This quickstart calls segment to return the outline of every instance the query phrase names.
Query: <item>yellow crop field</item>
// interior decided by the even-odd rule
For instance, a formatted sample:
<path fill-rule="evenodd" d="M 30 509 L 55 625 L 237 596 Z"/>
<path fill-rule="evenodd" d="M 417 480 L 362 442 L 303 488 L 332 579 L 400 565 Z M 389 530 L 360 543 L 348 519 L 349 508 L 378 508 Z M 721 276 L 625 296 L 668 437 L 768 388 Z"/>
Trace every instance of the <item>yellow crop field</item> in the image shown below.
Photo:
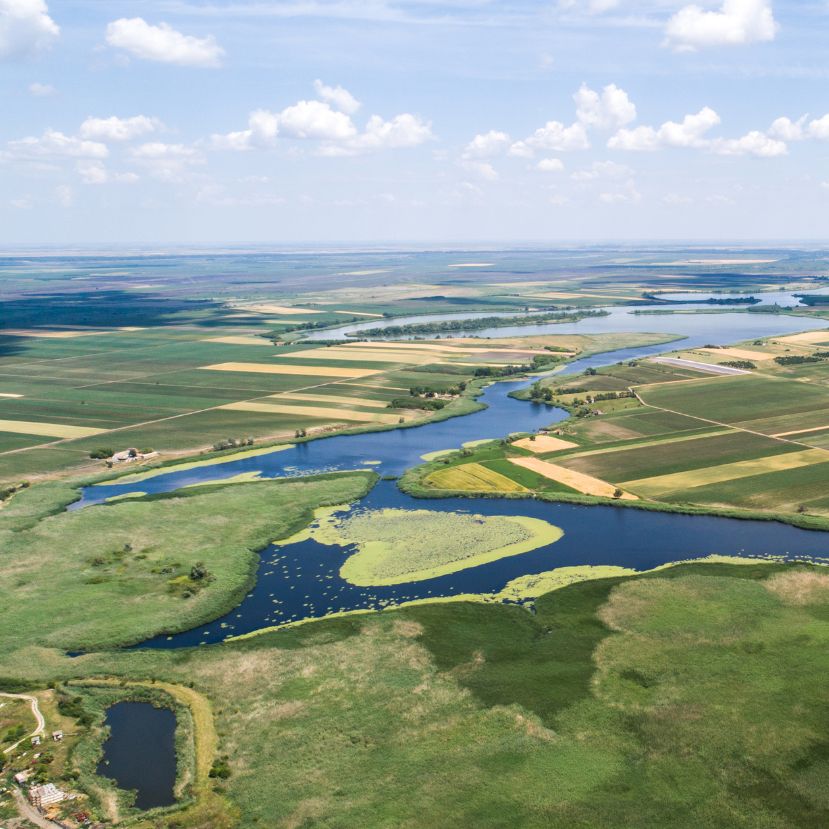
<path fill-rule="evenodd" d="M 371 399 L 332 395 L 296 393 L 281 393 L 276 395 L 271 395 L 270 397 L 288 402 L 289 401 L 305 401 L 335 404 L 341 404 L 347 406 L 355 406 L 384 409 L 387 408 L 387 402 Z"/>
<path fill-rule="evenodd" d="M 806 332 L 777 338 L 775 340 L 783 343 L 806 344 L 822 344 L 829 343 L 829 332 L 825 331 L 815 331 L 811 332 Z"/>
<path fill-rule="evenodd" d="M 342 409 L 326 407 L 306 406 L 259 402 L 248 402 L 242 401 L 221 406 L 218 408 L 226 410 L 295 415 L 299 417 L 309 417 L 342 421 L 370 422 L 391 424 L 399 422 L 400 414 L 382 414 L 371 412 L 360 412 L 344 408 Z"/>
<path fill-rule="evenodd" d="M 826 462 L 829 457 L 825 451 L 818 449 L 809 449 L 753 460 L 742 461 L 711 467 L 623 482 L 623 486 L 649 496 L 657 496 L 661 494 L 768 473 L 786 470 Z"/>
<path fill-rule="evenodd" d="M 435 356 L 428 353 L 420 353 L 413 351 L 402 353 L 396 353 L 388 351 L 376 351 L 362 350 L 358 351 L 339 347 L 320 348 L 292 352 L 283 356 L 290 359 L 300 359 L 375 362 L 392 363 L 423 364 L 435 361 Z"/>
<path fill-rule="evenodd" d="M 362 312 L 345 310 L 336 310 L 335 313 L 346 315 L 365 317 L 372 318 L 383 318 L 383 314 L 379 313 Z"/>
<path fill-rule="evenodd" d="M 243 310 L 267 314 L 283 314 L 288 316 L 293 315 L 316 314 L 321 313 L 321 310 L 310 309 L 293 306 L 287 306 L 268 303 L 260 303 L 251 305 L 243 306 Z"/>
<path fill-rule="evenodd" d="M 537 454 L 557 451 L 577 447 L 576 443 L 545 435 L 537 435 L 534 439 L 526 438 L 514 442 L 513 445 L 530 451 Z"/>
<path fill-rule="evenodd" d="M 420 342 L 396 342 L 374 341 L 373 342 L 349 343 L 341 347 L 358 350 L 363 349 L 375 350 L 378 349 L 386 349 L 400 351 L 432 351 L 454 353 L 461 355 L 465 355 L 470 349 Z"/>
<path fill-rule="evenodd" d="M 493 492 L 523 492 L 528 491 L 525 487 L 499 473 L 489 469 L 477 463 L 469 463 L 447 469 L 442 469 L 432 473 L 425 479 L 426 483 L 441 489 L 464 491 Z"/>
<path fill-rule="evenodd" d="M 235 336 L 231 335 L 206 339 L 205 342 L 210 342 L 223 344 L 264 346 L 273 348 L 273 343 L 266 338 L 253 335 L 241 335 Z"/>
<path fill-rule="evenodd" d="M 564 485 L 584 494 L 605 497 L 613 497 L 616 487 L 612 484 L 597 478 L 536 458 L 509 458 L 511 463 L 523 467 Z M 625 500 L 635 500 L 636 496 L 624 492 L 621 498 Z"/>
<path fill-rule="evenodd" d="M 307 367 L 279 364 L 266 364 L 242 362 L 228 362 L 199 367 L 203 370 L 226 371 L 291 375 L 303 375 L 311 377 L 320 376 L 354 378 L 372 375 L 380 372 L 370 369 L 361 369 L 324 366 L 311 366 Z"/>
<path fill-rule="evenodd" d="M 61 438 L 80 438 L 92 436 L 108 430 L 54 423 L 34 422 L 7 420 L 0 420 L 0 432 L 8 432 L 21 434 Z"/>

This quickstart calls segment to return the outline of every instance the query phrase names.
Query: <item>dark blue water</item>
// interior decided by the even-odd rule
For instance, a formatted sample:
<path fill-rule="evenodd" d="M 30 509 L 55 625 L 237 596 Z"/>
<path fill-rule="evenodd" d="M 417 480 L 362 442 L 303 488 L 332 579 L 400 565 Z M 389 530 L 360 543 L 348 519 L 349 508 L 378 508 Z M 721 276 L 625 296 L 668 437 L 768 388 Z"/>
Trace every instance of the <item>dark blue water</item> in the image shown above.
<path fill-rule="evenodd" d="M 747 556 L 787 555 L 802 558 L 829 556 L 829 535 L 777 523 L 663 513 L 609 506 L 582 506 L 529 500 L 497 499 L 416 499 L 401 492 L 392 481 L 381 481 L 359 505 L 359 509 L 426 509 L 441 512 L 468 512 L 487 515 L 522 515 L 542 519 L 562 528 L 566 534 L 559 541 L 536 550 L 428 580 L 384 587 L 356 587 L 339 577 L 339 568 L 357 548 L 323 545 L 313 539 L 285 545 L 272 544 L 261 555 L 255 587 L 233 611 L 211 623 L 172 636 L 160 635 L 143 643 L 138 647 L 166 649 L 209 644 L 266 627 L 348 610 L 381 608 L 417 599 L 443 597 L 467 593 L 496 593 L 518 576 L 546 572 L 562 566 L 614 565 L 642 570 L 672 562 L 715 554 Z"/>
<path fill-rule="evenodd" d="M 103 757 L 96 770 L 97 774 L 113 779 L 120 789 L 136 791 L 135 806 L 143 810 L 175 804 L 174 788 L 176 776 L 176 760 L 175 741 L 176 717 L 173 711 L 142 702 L 119 702 L 107 709 L 105 723 L 110 728 L 110 735 L 103 745 Z"/>

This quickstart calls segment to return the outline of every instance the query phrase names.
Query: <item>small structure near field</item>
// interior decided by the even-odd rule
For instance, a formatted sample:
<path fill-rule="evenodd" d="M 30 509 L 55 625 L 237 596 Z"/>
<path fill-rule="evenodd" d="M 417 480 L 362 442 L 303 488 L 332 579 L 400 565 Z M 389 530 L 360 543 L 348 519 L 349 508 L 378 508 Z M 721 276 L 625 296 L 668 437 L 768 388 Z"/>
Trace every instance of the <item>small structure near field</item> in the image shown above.
<path fill-rule="evenodd" d="M 58 788 L 52 783 L 48 783 L 41 785 L 32 787 L 29 791 L 29 799 L 36 808 L 43 810 L 54 804 L 61 802 L 67 798 L 67 793 Z"/>
<path fill-rule="evenodd" d="M 157 457 L 158 453 L 154 451 L 142 452 L 135 448 L 128 448 L 128 449 L 117 452 L 112 455 L 111 460 L 112 464 L 119 463 L 126 463 L 151 459 Z"/>
<path fill-rule="evenodd" d="M 52 732 L 52 737 L 53 741 L 58 742 L 62 742 L 64 735 L 62 731 L 59 730 Z"/>

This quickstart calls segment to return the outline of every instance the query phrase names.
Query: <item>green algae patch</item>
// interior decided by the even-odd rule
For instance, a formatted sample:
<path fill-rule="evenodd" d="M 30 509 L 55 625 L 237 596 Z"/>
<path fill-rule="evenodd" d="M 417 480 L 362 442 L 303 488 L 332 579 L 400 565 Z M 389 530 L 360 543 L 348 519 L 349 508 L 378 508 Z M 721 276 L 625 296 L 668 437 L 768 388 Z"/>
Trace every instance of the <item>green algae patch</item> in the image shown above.
<path fill-rule="evenodd" d="M 237 475 L 222 479 L 204 481 L 186 485 L 183 489 L 190 489 L 200 487 L 222 485 L 244 483 L 252 482 L 261 480 L 262 470 L 255 470 L 237 474 Z"/>
<path fill-rule="evenodd" d="M 506 557 L 525 553 L 558 541 L 564 533 L 561 529 L 542 520 L 523 516 L 491 516 L 436 512 L 428 510 L 383 509 L 362 512 L 338 522 L 329 521 L 315 533 L 318 540 L 330 540 L 343 546 L 356 545 L 358 550 L 346 560 L 340 570 L 340 576 L 349 583 L 359 586 L 384 586 L 426 580 L 484 564 Z"/>
<path fill-rule="evenodd" d="M 140 498 L 146 496 L 146 492 L 137 491 L 125 493 L 115 496 L 111 496 L 105 499 L 105 503 L 114 503 L 120 501 L 136 498 Z"/>
<path fill-rule="evenodd" d="M 180 472 L 196 468 L 217 465 L 263 455 L 269 454 L 294 448 L 295 444 L 283 444 L 280 445 L 256 448 L 219 456 L 208 459 L 187 462 L 158 467 L 98 483 L 94 486 L 106 486 L 130 484 L 136 483 L 165 474 Z"/>
<path fill-rule="evenodd" d="M 487 597 L 498 601 L 527 602 L 546 594 L 580 582 L 600 579 L 638 576 L 655 573 L 685 564 L 696 564 L 701 563 L 739 565 L 755 565 L 759 563 L 781 563 L 782 557 L 776 556 L 752 557 L 742 557 L 718 555 L 711 555 L 703 558 L 671 562 L 643 571 L 612 565 L 591 565 L 569 566 L 536 574 L 530 574 L 518 577 L 512 580 L 500 591 Z"/>
<path fill-rule="evenodd" d="M 434 451 L 421 455 L 421 459 L 426 462 L 430 462 L 439 458 L 454 454 L 458 450 L 454 449 L 443 449 Z"/>

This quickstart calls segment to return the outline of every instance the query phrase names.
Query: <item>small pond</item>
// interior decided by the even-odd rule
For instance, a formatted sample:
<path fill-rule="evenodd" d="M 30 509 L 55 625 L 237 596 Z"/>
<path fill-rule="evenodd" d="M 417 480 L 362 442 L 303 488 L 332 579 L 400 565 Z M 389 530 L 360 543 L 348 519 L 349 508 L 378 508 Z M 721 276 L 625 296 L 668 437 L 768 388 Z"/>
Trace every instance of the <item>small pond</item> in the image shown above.
<path fill-rule="evenodd" d="M 103 745 L 103 756 L 96 770 L 98 774 L 113 779 L 119 788 L 136 791 L 135 807 L 143 810 L 175 804 L 176 755 L 175 744 L 176 717 L 173 711 L 143 702 L 118 702 L 107 709 L 105 723 L 110 728 L 110 735 Z"/>

